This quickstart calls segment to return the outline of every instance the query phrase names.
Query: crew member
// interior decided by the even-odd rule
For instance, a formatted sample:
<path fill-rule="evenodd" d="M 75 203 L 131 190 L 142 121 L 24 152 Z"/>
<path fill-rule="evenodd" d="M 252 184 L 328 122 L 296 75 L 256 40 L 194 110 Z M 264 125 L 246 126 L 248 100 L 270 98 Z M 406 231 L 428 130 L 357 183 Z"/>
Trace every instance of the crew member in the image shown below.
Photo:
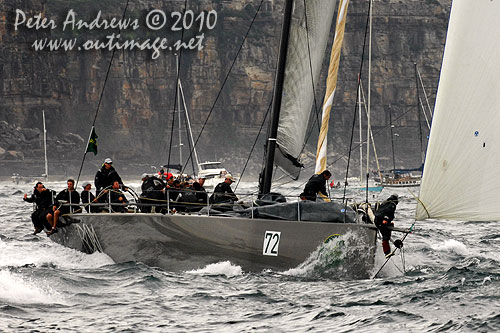
<path fill-rule="evenodd" d="M 210 198 L 210 203 L 214 204 L 215 203 L 231 203 L 238 200 L 237 196 L 235 195 L 230 186 L 233 182 L 233 178 L 231 174 L 226 174 L 224 182 L 219 183 L 215 188 L 213 193 Z"/>
<path fill-rule="evenodd" d="M 121 187 L 124 184 L 121 178 L 117 172 L 112 165 L 113 161 L 109 158 L 106 158 L 101 168 L 97 172 L 95 176 L 96 196 L 105 188 L 112 185 L 114 181 L 118 181 Z"/>
<path fill-rule="evenodd" d="M 106 200 L 112 204 L 112 211 L 117 212 L 127 212 L 127 208 L 126 205 L 128 201 L 123 193 L 120 189 L 121 184 L 120 184 L 118 180 L 115 180 L 112 185 L 112 188 L 109 190 L 104 190 Z M 117 204 L 122 204 L 120 205 L 115 205 Z"/>
<path fill-rule="evenodd" d="M 196 193 L 197 202 L 201 204 L 207 204 L 207 200 L 208 196 L 204 187 L 203 187 L 205 180 L 204 176 L 197 179 L 198 180 L 193 183 L 193 190 L 197 192 Z"/>
<path fill-rule="evenodd" d="M 37 182 L 34 188 L 33 194 L 29 198 L 25 192 L 23 200 L 27 202 L 36 203 L 36 208 L 31 217 L 35 229 L 33 234 L 36 234 L 42 231 L 44 227 L 49 231 L 46 235 L 50 235 L 57 232 L 56 226 L 60 212 L 54 204 L 54 200 L 55 192 L 45 188 L 42 182 Z"/>
<path fill-rule="evenodd" d="M 390 241 L 392 231 L 387 227 L 393 227 L 394 225 L 393 221 L 395 216 L 394 215 L 398 201 L 398 196 L 395 194 L 389 197 L 388 199 L 381 203 L 375 213 L 375 224 L 378 228 L 382 236 L 382 246 L 384 254 L 388 257 L 392 254 L 389 241 Z"/>
<path fill-rule="evenodd" d="M 309 179 L 304 188 L 304 191 L 300 195 L 301 200 L 307 200 L 316 201 L 317 195 L 322 198 L 326 201 L 329 201 L 326 189 L 325 183 L 330 179 L 331 175 L 330 171 L 325 170 L 319 174 L 315 174 Z"/>
<path fill-rule="evenodd" d="M 141 189 L 142 190 L 140 203 L 144 203 L 148 205 L 141 205 L 141 211 L 144 212 L 149 213 L 152 211 L 153 205 L 159 205 L 163 204 L 165 200 L 165 196 L 164 194 L 166 185 L 162 179 L 155 177 L 149 176 L 148 174 L 144 173 L 141 178 L 142 182 Z"/>
<path fill-rule="evenodd" d="M 82 187 L 84 188 L 80 195 L 82 203 L 85 204 L 85 210 L 88 212 L 98 212 L 99 210 L 98 208 L 90 205 L 90 203 L 94 203 L 98 202 L 94 195 L 91 191 L 91 186 L 92 186 L 90 182 L 85 182 Z"/>
<path fill-rule="evenodd" d="M 66 214 L 71 213 L 75 210 L 72 204 L 80 204 L 80 197 L 79 193 L 75 190 L 74 185 L 75 181 L 72 179 L 67 179 L 67 189 L 62 190 L 56 197 L 56 202 L 60 205 L 62 204 L 59 209 L 62 215 Z M 70 204 L 69 206 L 63 205 L 66 203 Z"/>

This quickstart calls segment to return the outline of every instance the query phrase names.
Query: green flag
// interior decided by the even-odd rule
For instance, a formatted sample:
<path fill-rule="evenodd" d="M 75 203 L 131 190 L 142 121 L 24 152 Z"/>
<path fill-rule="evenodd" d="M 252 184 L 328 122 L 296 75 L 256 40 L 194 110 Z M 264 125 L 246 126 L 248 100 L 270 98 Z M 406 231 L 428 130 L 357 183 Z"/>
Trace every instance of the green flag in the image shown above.
<path fill-rule="evenodd" d="M 92 127 L 92 130 L 87 147 L 86 152 L 93 152 L 95 156 L 97 153 L 97 139 L 98 137 L 95 131 L 94 127 Z"/>

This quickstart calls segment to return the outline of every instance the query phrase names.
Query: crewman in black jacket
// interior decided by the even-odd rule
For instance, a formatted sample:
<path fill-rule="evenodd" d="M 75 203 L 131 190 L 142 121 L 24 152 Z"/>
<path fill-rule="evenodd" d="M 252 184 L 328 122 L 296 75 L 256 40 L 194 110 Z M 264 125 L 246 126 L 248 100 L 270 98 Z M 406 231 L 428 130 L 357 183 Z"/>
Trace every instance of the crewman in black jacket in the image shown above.
<path fill-rule="evenodd" d="M 395 194 L 389 197 L 388 199 L 381 203 L 375 213 L 375 224 L 379 229 L 382 236 L 382 246 L 385 256 L 391 256 L 390 240 L 392 231 L 387 227 L 393 227 L 394 225 L 393 221 L 395 216 L 394 214 L 398 203 L 398 196 Z M 395 241 L 396 247 L 398 246 Z"/>
<path fill-rule="evenodd" d="M 106 158 L 101 168 L 97 172 L 95 176 L 96 195 L 99 195 L 102 189 L 112 185 L 114 181 L 118 181 L 121 186 L 123 186 L 123 182 L 117 171 L 113 168 L 112 163 L 113 163 L 110 158 Z"/>
<path fill-rule="evenodd" d="M 70 206 L 73 204 L 80 204 L 80 197 L 79 193 L 75 190 L 74 185 L 75 181 L 72 179 L 67 179 L 67 189 L 62 190 L 56 197 L 56 202 L 61 205 L 59 209 L 62 215 L 67 214 L 76 210 L 78 210 L 78 207 Z M 68 206 L 63 204 L 71 204 Z"/>
<path fill-rule="evenodd" d="M 85 182 L 82 186 L 84 190 L 82 191 L 80 195 L 82 203 L 85 204 L 85 210 L 88 212 L 99 212 L 99 208 L 94 206 L 89 205 L 92 203 L 96 203 L 98 201 L 97 200 L 94 195 L 91 191 L 91 183 L 87 182 Z"/>
<path fill-rule="evenodd" d="M 231 203 L 239 200 L 232 190 L 230 185 L 232 184 L 233 178 L 231 174 L 226 174 L 224 182 L 219 183 L 215 188 L 213 193 L 209 199 L 211 204 L 218 203 Z"/>
<path fill-rule="evenodd" d="M 117 181 L 119 180 L 115 180 L 112 185 L 112 189 L 104 190 L 105 195 L 102 197 L 105 197 L 107 202 L 112 204 L 112 208 L 111 208 L 113 212 L 127 212 L 127 205 L 128 201 L 123 193 L 120 189 L 120 185 L 122 185 Z"/>
<path fill-rule="evenodd" d="M 37 182 L 34 188 L 33 194 L 28 198 L 28 194 L 24 194 L 23 200 L 27 202 L 36 203 L 36 208 L 31 217 L 35 229 L 34 234 L 36 234 L 42 231 L 44 227 L 49 231 L 47 235 L 57 232 L 56 226 L 60 212 L 55 205 L 55 191 L 46 189 L 42 182 Z"/>
<path fill-rule="evenodd" d="M 161 210 L 161 205 L 165 203 L 165 189 L 166 185 L 164 181 L 160 178 L 155 177 L 144 173 L 141 178 L 143 182 L 141 186 L 142 192 L 140 196 L 140 202 L 147 205 L 140 205 L 141 212 L 145 212 L 148 213 L 152 212 L 153 205 L 159 205 L 155 209 L 156 212 Z"/>
<path fill-rule="evenodd" d="M 314 174 L 308 181 L 305 186 L 304 191 L 300 195 L 301 200 L 307 200 L 316 201 L 317 193 L 320 197 L 329 198 L 326 189 L 326 184 L 325 186 L 326 181 L 330 179 L 331 175 L 330 171 L 325 170 L 319 174 Z"/>
<path fill-rule="evenodd" d="M 193 183 L 193 190 L 196 191 L 196 195 L 197 201 L 199 204 L 206 205 L 207 203 L 208 196 L 204 187 L 203 187 L 205 180 L 205 178 L 201 177 L 198 180 Z"/>

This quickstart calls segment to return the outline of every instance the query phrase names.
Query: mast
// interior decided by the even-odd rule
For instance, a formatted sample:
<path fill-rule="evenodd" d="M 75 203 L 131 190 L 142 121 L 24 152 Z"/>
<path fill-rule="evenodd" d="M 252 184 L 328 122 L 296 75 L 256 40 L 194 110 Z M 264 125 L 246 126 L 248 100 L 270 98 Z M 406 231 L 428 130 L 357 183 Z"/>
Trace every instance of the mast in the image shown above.
<path fill-rule="evenodd" d="M 42 111 L 43 127 L 43 134 L 44 150 L 45 168 L 45 181 L 48 181 L 48 164 L 47 153 L 46 136 L 47 130 L 46 132 L 45 113 L 46 112 Z"/>
<path fill-rule="evenodd" d="M 367 136 L 367 145 L 369 144 L 368 140 L 371 140 L 372 147 L 374 154 L 376 164 L 377 168 L 377 172 L 379 176 L 380 181 L 382 182 L 383 177 L 380 168 L 377 152 L 373 135 L 373 131 L 370 125 L 370 135 L 369 139 Z M 364 110 L 365 108 L 365 113 L 368 117 L 368 111 L 366 106 L 366 102 L 364 92 L 362 87 L 362 83 L 360 82 L 361 95 L 363 100 Z"/>
<path fill-rule="evenodd" d="M 363 148 L 362 127 L 362 114 L 361 109 L 362 111 L 361 102 L 361 82 L 359 82 L 358 89 L 358 94 L 359 124 L 359 136 L 360 162 L 360 183 L 364 182 L 363 181 Z M 369 140 L 368 136 L 366 140 Z"/>
<path fill-rule="evenodd" d="M 270 192 L 272 179 L 273 167 L 279 119 L 283 89 L 288 43 L 290 30 L 293 5 L 293 0 L 286 0 L 285 4 L 284 17 L 283 21 L 277 69 L 271 114 L 271 121 L 269 126 L 268 137 L 266 144 L 265 165 L 259 183 L 259 194 L 266 194 Z"/>
<path fill-rule="evenodd" d="M 367 117 L 367 138 L 371 138 L 371 120 L 370 122 L 371 114 L 371 65 L 372 55 L 371 57 L 372 51 L 372 14 L 373 0 L 370 0 L 369 11 L 369 41 L 368 76 L 368 86 Z M 370 150 L 370 146 L 371 145 L 367 144 L 366 166 L 366 170 L 367 180 L 369 177 L 369 164 Z"/>
<path fill-rule="evenodd" d="M 184 110 L 185 110 L 186 122 L 189 134 L 189 138 L 188 139 L 190 138 L 193 145 L 193 153 L 195 158 L 195 162 L 199 172 L 199 166 L 200 164 L 195 145 L 195 142 L 193 136 L 187 107 L 181 81 L 179 80 L 179 86 L 183 104 Z M 195 170 L 192 171 L 195 172 Z"/>
<path fill-rule="evenodd" d="M 417 65 L 418 64 L 414 63 L 415 72 L 416 88 L 416 103 L 418 118 L 419 138 L 420 143 L 421 155 L 421 165 L 425 164 L 424 163 L 425 157 L 423 145 L 423 139 L 421 123 L 420 106 L 420 101 L 418 85 L 419 85 L 418 78 L 417 69 Z"/>
<path fill-rule="evenodd" d="M 394 143 L 393 136 L 393 129 L 394 125 L 392 123 L 392 110 L 390 106 L 389 105 L 389 110 L 390 126 L 391 144 L 392 150 L 393 168 L 393 172 L 394 176 L 396 175 L 395 170 L 396 170 L 395 161 Z"/>
<path fill-rule="evenodd" d="M 428 130 L 430 130 L 430 128 L 429 117 L 432 121 L 432 113 L 433 113 L 431 108 L 429 102 L 422 79 L 420 72 L 418 69 L 418 67 L 416 67 L 416 69 L 421 88 L 425 98 L 430 117 L 427 116 L 426 110 L 421 99 L 420 100 L 420 106 L 423 112 L 426 122 Z"/>
<path fill-rule="evenodd" d="M 180 86 L 179 69 L 178 54 L 176 54 L 176 59 L 177 81 L 177 101 L 178 111 L 177 109 L 178 115 L 178 128 L 179 148 L 179 164 L 183 165 L 182 164 L 182 135 L 181 131 L 182 129 L 181 120 L 181 116 L 180 95 Z"/>

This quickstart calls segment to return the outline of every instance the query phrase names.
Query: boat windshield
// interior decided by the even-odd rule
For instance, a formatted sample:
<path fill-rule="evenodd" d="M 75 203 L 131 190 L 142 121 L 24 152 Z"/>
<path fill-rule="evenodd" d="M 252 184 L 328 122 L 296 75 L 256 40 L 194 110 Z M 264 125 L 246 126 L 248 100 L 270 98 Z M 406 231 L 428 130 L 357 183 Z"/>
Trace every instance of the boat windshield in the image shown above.
<path fill-rule="evenodd" d="M 221 168 L 220 162 L 215 162 L 211 163 L 206 163 L 200 164 L 200 167 L 202 170 L 215 169 Z"/>

